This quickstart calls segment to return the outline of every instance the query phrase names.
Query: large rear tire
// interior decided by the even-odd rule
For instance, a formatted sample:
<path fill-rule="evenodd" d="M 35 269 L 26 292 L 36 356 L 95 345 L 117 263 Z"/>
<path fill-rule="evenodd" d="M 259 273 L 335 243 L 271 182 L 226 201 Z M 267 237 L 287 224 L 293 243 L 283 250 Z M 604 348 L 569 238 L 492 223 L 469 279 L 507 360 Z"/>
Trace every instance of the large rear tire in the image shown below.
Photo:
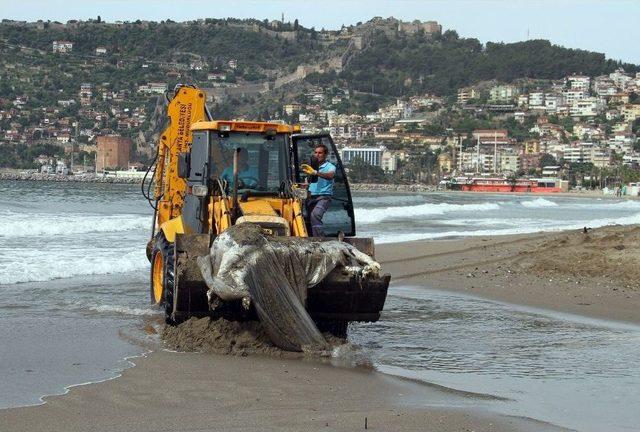
<path fill-rule="evenodd" d="M 150 293 L 151 303 L 164 308 L 166 318 L 168 323 L 173 323 L 171 316 L 173 312 L 175 277 L 175 259 L 174 244 L 169 242 L 161 231 L 155 239 L 151 255 L 151 264 Z"/>

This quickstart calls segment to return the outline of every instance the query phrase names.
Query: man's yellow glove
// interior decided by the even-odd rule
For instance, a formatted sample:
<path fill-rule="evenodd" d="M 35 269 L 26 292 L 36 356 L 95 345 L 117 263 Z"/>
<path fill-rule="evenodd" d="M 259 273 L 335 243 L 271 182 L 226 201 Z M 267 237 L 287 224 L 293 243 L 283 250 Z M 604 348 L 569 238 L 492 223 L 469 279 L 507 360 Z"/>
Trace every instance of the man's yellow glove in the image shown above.
<path fill-rule="evenodd" d="M 310 166 L 310 165 L 302 163 L 300 166 L 301 171 L 307 175 L 313 176 L 317 175 L 317 171 Z"/>

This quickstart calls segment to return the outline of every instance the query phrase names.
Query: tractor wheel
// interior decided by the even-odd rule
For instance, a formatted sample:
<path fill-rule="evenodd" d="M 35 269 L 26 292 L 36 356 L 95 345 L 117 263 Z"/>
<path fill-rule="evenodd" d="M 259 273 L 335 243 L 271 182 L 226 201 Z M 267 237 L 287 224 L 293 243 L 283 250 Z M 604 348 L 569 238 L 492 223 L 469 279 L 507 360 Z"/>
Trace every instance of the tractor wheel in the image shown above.
<path fill-rule="evenodd" d="M 167 241 L 162 231 L 156 237 L 151 255 L 151 276 L 150 291 L 151 303 L 159 306 L 164 307 L 167 322 L 172 323 L 170 318 L 173 311 L 173 304 L 175 276 L 174 245 Z"/>

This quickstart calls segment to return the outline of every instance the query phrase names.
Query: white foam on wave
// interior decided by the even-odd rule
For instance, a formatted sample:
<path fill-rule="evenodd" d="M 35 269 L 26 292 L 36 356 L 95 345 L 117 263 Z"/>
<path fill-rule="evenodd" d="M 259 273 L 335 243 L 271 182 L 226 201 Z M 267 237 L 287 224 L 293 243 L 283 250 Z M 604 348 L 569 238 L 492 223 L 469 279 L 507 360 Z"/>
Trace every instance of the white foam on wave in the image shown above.
<path fill-rule="evenodd" d="M 459 237 L 484 236 L 511 235 L 537 233 L 538 232 L 551 232 L 582 229 L 583 227 L 596 228 L 614 225 L 629 225 L 640 224 L 640 212 L 633 215 L 615 218 L 607 218 L 588 221 L 542 226 L 528 226 L 517 228 L 491 229 L 475 230 L 467 230 L 436 232 L 391 234 L 385 235 L 374 235 L 375 242 L 379 244 L 386 243 L 395 243 L 422 240 L 426 240 Z"/>
<path fill-rule="evenodd" d="M 125 306 L 111 305 L 96 305 L 95 304 L 86 306 L 88 309 L 96 312 L 108 314 L 128 315 L 137 316 L 147 316 L 158 315 L 159 311 L 158 308 L 154 310 L 150 308 L 134 308 Z"/>
<path fill-rule="evenodd" d="M 640 210 L 640 201 L 636 200 L 630 200 L 611 202 L 605 202 L 607 201 L 599 198 L 597 203 L 576 203 L 571 205 L 571 207 L 584 208 L 594 209 L 629 210 Z"/>
<path fill-rule="evenodd" d="M 87 253 L 83 255 L 59 254 L 43 251 L 38 254 L 31 252 L 29 256 L 16 257 L 9 263 L 0 263 L 0 285 L 28 282 L 36 282 L 67 278 L 86 275 L 99 275 L 123 273 L 145 269 L 149 266 L 144 247 L 138 249 L 127 252 L 115 252 L 108 255 L 103 253 L 99 254 Z"/>
<path fill-rule="evenodd" d="M 521 205 L 527 208 L 539 208 L 552 207 L 556 207 L 559 205 L 558 204 L 552 201 L 542 198 L 538 198 L 530 201 L 525 201 L 521 202 Z"/>
<path fill-rule="evenodd" d="M 540 224 L 540 221 L 535 219 L 527 219 L 519 218 L 507 219 L 487 218 L 485 219 L 457 219 L 435 220 L 431 221 L 435 224 L 450 226 L 459 226 L 470 227 L 470 228 L 479 226 L 492 227 L 496 227 L 500 226 L 505 227 L 516 227 L 532 225 L 536 226 Z"/>
<path fill-rule="evenodd" d="M 150 220 L 149 216 L 132 214 L 114 215 L 84 214 L 79 213 L 71 214 L 48 214 L 44 213 L 28 214 L 12 212 L 3 217 L 3 229 L 0 233 L 0 238 L 48 236 L 108 232 L 119 232 L 149 228 Z"/>
<path fill-rule="evenodd" d="M 353 196 L 353 201 L 355 206 L 360 207 L 373 204 L 378 206 L 382 205 L 386 205 L 390 206 L 408 204 L 413 205 L 425 202 L 425 197 L 422 195 L 379 195 L 366 195 L 365 196 L 359 195 Z"/>
<path fill-rule="evenodd" d="M 441 215 L 451 212 L 476 212 L 497 210 L 501 207 L 495 203 L 467 204 L 457 204 L 439 203 L 437 204 L 429 203 L 413 206 L 400 206 L 368 209 L 356 208 L 355 211 L 356 223 L 363 224 L 373 224 L 390 219 L 410 219 L 422 216 Z"/>

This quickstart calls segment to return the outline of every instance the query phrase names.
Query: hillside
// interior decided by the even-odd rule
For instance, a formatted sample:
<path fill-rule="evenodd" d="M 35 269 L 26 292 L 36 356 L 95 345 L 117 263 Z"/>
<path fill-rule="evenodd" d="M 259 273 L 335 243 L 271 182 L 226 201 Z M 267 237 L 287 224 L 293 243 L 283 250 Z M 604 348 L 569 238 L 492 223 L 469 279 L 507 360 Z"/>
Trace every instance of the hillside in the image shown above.
<path fill-rule="evenodd" d="M 28 23 L 3 20 L 0 24 L 0 145 L 5 145 L 5 161 L 19 161 L 18 166 L 30 166 L 31 153 L 14 146 L 40 144 L 92 143 L 96 136 L 115 133 L 132 137 L 143 161 L 150 156 L 163 122 L 164 91 L 180 83 L 194 84 L 206 89 L 212 113 L 218 117 L 299 120 L 293 113 L 299 107 L 323 106 L 340 114 L 369 113 L 400 98 L 430 94 L 449 104 L 459 88 L 483 82 L 517 83 L 520 88 L 577 73 L 592 76 L 610 73 L 622 66 L 628 73 L 640 70 L 637 65 L 623 64 L 606 59 L 603 54 L 560 47 L 542 39 L 516 43 L 480 43 L 477 39 L 464 38 L 432 21 L 407 23 L 391 18 L 375 18 L 371 21 L 333 31 L 317 30 L 293 23 L 230 19 L 207 19 L 178 23 L 172 21 L 107 23 L 100 20 Z M 459 123 L 441 119 L 438 131 Z M 476 119 L 474 125 L 489 123 L 486 119 Z"/>
<path fill-rule="evenodd" d="M 537 40 L 507 44 L 489 43 L 484 46 L 477 39 L 460 38 L 455 31 L 426 33 L 422 31 L 397 31 L 399 21 L 376 19 L 364 24 L 348 27 L 339 32 L 319 31 L 289 24 L 276 24 L 253 20 L 220 20 L 209 19 L 183 23 L 169 21 L 110 24 L 95 21 L 60 23 L 43 22 L 28 24 L 3 21 L 0 25 L 0 41 L 3 57 L 3 82 L 7 81 L 7 67 L 13 64 L 35 65 L 46 69 L 44 75 L 53 80 L 52 89 L 64 84 L 55 81 L 55 65 L 72 74 L 71 81 L 110 81 L 129 88 L 151 81 L 174 83 L 189 81 L 208 88 L 207 72 L 225 71 L 223 82 L 235 83 L 239 80 L 254 82 L 272 81 L 295 71 L 298 66 L 307 66 L 298 78 L 303 78 L 313 72 L 320 72 L 324 77 L 315 76 L 315 82 L 321 80 L 326 84 L 342 80 L 355 90 L 397 97 L 428 92 L 443 95 L 453 94 L 461 86 L 492 79 L 507 82 L 520 78 L 555 79 L 574 73 L 593 75 L 611 72 L 622 65 L 629 73 L 638 70 L 637 66 L 607 60 L 603 54 L 560 47 L 543 40 Z M 52 41 L 73 41 L 73 52 L 60 56 L 51 53 Z M 105 54 L 97 56 L 96 47 L 105 48 Z M 236 66 L 230 70 L 229 61 L 234 61 Z M 80 63 L 72 70 L 67 70 L 75 63 Z"/>
<path fill-rule="evenodd" d="M 533 40 L 515 43 L 487 43 L 485 47 L 475 39 L 461 38 L 452 30 L 434 39 L 420 34 L 391 37 L 381 32 L 373 37 L 368 47 L 355 56 L 341 76 L 355 89 L 368 92 L 373 88 L 376 93 L 398 96 L 407 94 L 432 93 L 443 95 L 452 94 L 460 87 L 486 80 L 497 80 L 503 82 L 511 82 L 519 78 L 548 79 L 559 79 L 575 73 L 593 76 L 612 72 L 617 68 L 621 67 L 630 72 L 639 70 L 637 66 L 607 60 L 603 54 L 561 47 L 544 40 Z"/>

